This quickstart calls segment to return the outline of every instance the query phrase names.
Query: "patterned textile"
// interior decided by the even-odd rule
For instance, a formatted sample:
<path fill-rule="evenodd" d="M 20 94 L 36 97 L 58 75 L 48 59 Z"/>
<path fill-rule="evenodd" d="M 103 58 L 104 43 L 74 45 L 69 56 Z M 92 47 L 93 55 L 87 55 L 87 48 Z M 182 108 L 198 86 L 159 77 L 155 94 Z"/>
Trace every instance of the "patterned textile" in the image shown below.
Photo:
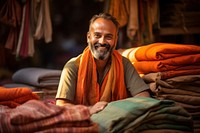
<path fill-rule="evenodd" d="M 115 132 L 120 133 L 125 132 L 130 133 L 137 133 L 141 131 L 148 130 L 159 130 L 164 129 L 169 130 L 173 130 L 191 132 L 193 131 L 192 126 L 193 124 L 192 119 L 188 112 L 184 110 L 181 106 L 176 105 L 173 101 L 169 100 L 159 100 L 151 98 L 145 97 L 136 97 L 132 98 L 129 98 L 122 100 L 109 103 L 104 110 L 96 114 L 92 115 L 92 117 L 91 117 L 93 121 L 99 123 L 100 127 L 100 132 L 104 133 L 105 132 L 109 132 L 113 133 Z"/>
<path fill-rule="evenodd" d="M 81 105 L 74 105 L 65 107 L 57 106 L 53 104 L 48 103 L 37 100 L 29 100 L 29 101 L 13 109 L 9 108 L 5 106 L 0 106 L 0 124 L 1 122 L 0 131 L 2 133 L 28 133 L 39 132 L 43 133 L 46 132 L 51 133 L 49 132 L 56 133 L 72 132 L 77 133 L 94 133 L 98 132 L 98 126 L 97 124 L 90 121 L 90 115 L 88 107 Z"/>

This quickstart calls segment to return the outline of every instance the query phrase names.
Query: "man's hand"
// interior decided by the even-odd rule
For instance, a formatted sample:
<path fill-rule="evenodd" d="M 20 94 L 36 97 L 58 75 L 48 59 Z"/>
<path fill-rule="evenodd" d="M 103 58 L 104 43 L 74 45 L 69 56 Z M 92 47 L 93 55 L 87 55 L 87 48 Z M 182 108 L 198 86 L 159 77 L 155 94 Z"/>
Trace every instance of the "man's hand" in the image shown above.
<path fill-rule="evenodd" d="M 91 115 L 98 112 L 102 110 L 107 106 L 108 102 L 103 101 L 99 101 L 101 102 L 98 102 L 94 105 L 90 107 L 89 106 L 90 112 Z"/>

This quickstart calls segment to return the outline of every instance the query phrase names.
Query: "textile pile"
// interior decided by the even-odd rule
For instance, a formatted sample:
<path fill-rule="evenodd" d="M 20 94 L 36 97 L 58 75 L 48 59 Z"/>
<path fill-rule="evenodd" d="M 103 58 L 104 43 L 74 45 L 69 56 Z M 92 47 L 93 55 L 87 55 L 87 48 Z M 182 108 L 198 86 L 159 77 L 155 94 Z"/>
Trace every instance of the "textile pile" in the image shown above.
<path fill-rule="evenodd" d="M 9 108 L 6 106 L 0 105 L 0 121 L 1 125 L 0 128 L 0 132 L 5 133 L 27 133 L 25 132 L 31 133 L 35 132 L 40 133 L 47 133 L 51 132 L 56 133 L 64 133 L 68 132 L 81 133 L 90 133 L 88 132 L 97 133 L 98 131 L 98 125 L 90 120 L 90 115 L 88 107 L 81 105 L 74 105 L 65 107 L 57 106 L 53 104 L 48 103 L 37 100 L 30 100 L 25 103 L 15 108 Z"/>
<path fill-rule="evenodd" d="M 199 118 L 200 114 L 200 82 L 200 46 L 192 45 L 181 44 L 161 43 L 156 43 L 134 48 L 132 48 L 122 51 L 121 54 L 126 57 L 129 58 L 145 82 L 149 84 L 151 90 L 152 90 L 153 94 L 156 99 L 163 99 L 172 100 L 186 109 L 191 115 L 193 119 L 194 125 L 194 133 L 200 132 L 200 122 Z"/>
<path fill-rule="evenodd" d="M 39 96 L 31 91 L 29 88 L 9 88 L 9 89 L 2 87 L 0 87 L 0 105 L 9 106 L 7 107 L 14 108 L 28 101 L 29 100 L 34 100 L 32 99 L 38 100 L 39 98 Z"/>
<path fill-rule="evenodd" d="M 193 123 L 192 119 L 190 115 L 185 109 L 178 105 L 176 105 L 174 101 L 170 100 L 158 100 L 153 98 L 143 97 L 135 97 L 133 98 L 129 98 L 122 100 L 112 102 L 108 104 L 104 110 L 96 114 L 93 114 L 91 118 L 94 122 L 99 123 L 100 128 L 100 132 L 105 133 L 103 132 L 108 132 L 115 133 L 113 132 L 122 133 L 130 133 L 128 132 L 135 133 L 162 132 L 175 133 L 173 132 L 182 133 L 192 133 L 193 131 Z"/>
<path fill-rule="evenodd" d="M 61 73 L 61 70 L 57 70 L 44 68 L 31 67 L 27 68 L 23 68 L 15 72 L 12 76 L 13 83 L 3 85 L 7 88 L 20 87 L 25 87 L 29 88 L 35 92 L 40 93 L 42 93 L 44 98 L 48 98 L 55 97 L 55 96 L 59 82 Z M 52 95 L 54 96 L 51 96 Z"/>

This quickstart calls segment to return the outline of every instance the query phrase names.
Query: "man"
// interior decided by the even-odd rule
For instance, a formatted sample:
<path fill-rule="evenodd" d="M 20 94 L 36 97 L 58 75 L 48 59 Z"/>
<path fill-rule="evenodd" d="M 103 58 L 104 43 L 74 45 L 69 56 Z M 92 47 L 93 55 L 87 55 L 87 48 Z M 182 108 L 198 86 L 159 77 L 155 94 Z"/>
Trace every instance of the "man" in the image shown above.
<path fill-rule="evenodd" d="M 90 107 L 91 114 L 101 111 L 107 104 L 109 102 L 127 98 L 131 96 L 144 96 L 149 97 L 149 88 L 139 76 L 135 69 L 129 60 L 119 54 L 115 48 L 117 43 L 118 37 L 118 31 L 119 25 L 116 19 L 110 15 L 106 13 L 102 13 L 98 15 L 94 15 L 90 22 L 89 30 L 87 34 L 87 39 L 88 47 L 84 50 L 82 54 L 75 58 L 73 58 L 66 63 L 63 69 L 59 85 L 56 97 L 56 104 L 61 106 L 75 104 L 82 104 Z"/>

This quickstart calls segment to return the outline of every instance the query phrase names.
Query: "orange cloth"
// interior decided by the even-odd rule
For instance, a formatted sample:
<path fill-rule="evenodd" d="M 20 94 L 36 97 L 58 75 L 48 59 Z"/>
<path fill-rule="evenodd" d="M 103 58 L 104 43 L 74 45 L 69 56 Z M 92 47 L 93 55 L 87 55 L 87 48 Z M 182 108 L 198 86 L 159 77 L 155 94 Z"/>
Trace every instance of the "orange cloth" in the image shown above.
<path fill-rule="evenodd" d="M 167 60 L 151 61 L 142 61 L 134 62 L 133 64 L 138 72 L 138 73 L 143 74 L 147 74 L 145 73 L 164 71 L 170 70 L 174 70 L 184 66 L 193 64 L 194 65 L 196 64 L 197 66 L 200 62 L 200 54 L 193 54 L 189 55 L 185 55 L 172 58 L 166 59 Z"/>
<path fill-rule="evenodd" d="M 122 99 L 127 98 L 127 93 L 124 80 L 124 71 L 122 61 L 122 57 L 116 50 L 113 52 L 112 59 L 111 67 L 107 74 L 106 75 L 101 86 L 100 87 L 97 81 L 97 73 L 95 61 L 89 49 L 87 47 L 84 51 L 80 60 L 79 68 L 78 73 L 77 87 L 76 92 L 76 96 L 75 98 L 76 104 L 93 105 L 97 102 L 100 101 L 106 101 L 108 102 Z"/>
<path fill-rule="evenodd" d="M 114 16 L 118 21 L 120 25 L 120 27 L 121 27 L 125 26 L 128 22 L 129 10 L 129 0 L 124 0 L 126 1 L 122 0 L 110 0 L 110 3 L 108 13 Z"/>
<path fill-rule="evenodd" d="M 0 87 L 0 105 L 10 106 L 8 107 L 13 108 L 24 103 L 29 100 L 34 99 L 38 100 L 39 98 L 40 97 L 36 94 L 32 93 L 32 91 L 30 89 L 26 88 L 8 88 Z"/>
<path fill-rule="evenodd" d="M 141 46 L 135 53 L 135 58 L 139 61 L 159 60 L 161 60 L 166 59 L 183 55 L 194 54 L 200 53 L 200 46 L 185 44 L 181 44 L 163 43 L 155 43 L 144 46 Z"/>

